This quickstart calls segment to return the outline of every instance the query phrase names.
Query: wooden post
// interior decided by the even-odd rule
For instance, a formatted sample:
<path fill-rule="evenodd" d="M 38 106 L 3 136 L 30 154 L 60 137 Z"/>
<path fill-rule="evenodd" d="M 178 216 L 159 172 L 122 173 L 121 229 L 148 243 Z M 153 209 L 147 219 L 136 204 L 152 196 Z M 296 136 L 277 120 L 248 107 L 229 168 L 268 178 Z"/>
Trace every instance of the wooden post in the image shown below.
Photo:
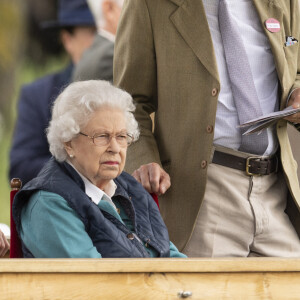
<path fill-rule="evenodd" d="M 14 178 L 12 179 L 10 185 L 11 183 L 11 190 L 13 191 L 17 191 L 21 188 L 22 184 L 21 180 L 18 178 Z"/>

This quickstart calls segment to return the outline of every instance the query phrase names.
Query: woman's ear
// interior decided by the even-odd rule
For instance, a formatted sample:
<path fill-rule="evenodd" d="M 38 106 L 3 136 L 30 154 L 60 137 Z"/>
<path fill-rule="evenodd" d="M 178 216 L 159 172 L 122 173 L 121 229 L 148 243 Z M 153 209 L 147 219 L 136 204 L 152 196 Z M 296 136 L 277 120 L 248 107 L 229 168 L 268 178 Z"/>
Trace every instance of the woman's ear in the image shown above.
<path fill-rule="evenodd" d="M 65 142 L 64 145 L 64 147 L 69 157 L 72 157 L 70 158 L 74 157 L 74 151 L 72 147 L 71 141 L 67 142 Z"/>

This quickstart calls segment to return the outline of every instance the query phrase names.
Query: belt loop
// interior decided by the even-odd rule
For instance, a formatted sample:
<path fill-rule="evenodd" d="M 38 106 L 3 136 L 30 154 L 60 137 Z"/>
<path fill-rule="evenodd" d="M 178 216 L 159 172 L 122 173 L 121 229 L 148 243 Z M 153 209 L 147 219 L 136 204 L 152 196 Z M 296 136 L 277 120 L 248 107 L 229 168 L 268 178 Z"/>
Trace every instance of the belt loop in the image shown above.
<path fill-rule="evenodd" d="M 279 168 L 279 160 L 277 152 L 275 155 L 276 161 L 276 166 L 275 173 L 277 173 Z"/>
<path fill-rule="evenodd" d="M 209 164 L 211 164 L 213 160 L 214 154 L 216 150 L 216 148 L 213 144 L 211 154 L 209 161 Z"/>

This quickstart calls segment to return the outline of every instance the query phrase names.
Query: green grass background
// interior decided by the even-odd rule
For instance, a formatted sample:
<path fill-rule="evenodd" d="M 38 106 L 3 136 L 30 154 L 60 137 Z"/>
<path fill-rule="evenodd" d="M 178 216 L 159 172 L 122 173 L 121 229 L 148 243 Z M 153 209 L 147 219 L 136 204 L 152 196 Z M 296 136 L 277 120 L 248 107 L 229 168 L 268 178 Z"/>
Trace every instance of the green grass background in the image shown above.
<path fill-rule="evenodd" d="M 8 176 L 9 160 L 9 154 L 14 125 L 17 115 L 17 104 L 20 88 L 24 84 L 31 82 L 38 78 L 43 76 L 49 73 L 57 71 L 65 66 L 69 62 L 65 56 L 60 58 L 53 58 L 48 60 L 46 64 L 38 65 L 33 62 L 26 61 L 19 67 L 15 81 L 14 88 L 14 94 L 11 99 L 7 100 L 11 102 L 10 116 L 10 120 L 9 124 L 2 124 L 0 135 L 0 222 L 9 225 L 9 221 L 10 189 L 10 185 Z"/>

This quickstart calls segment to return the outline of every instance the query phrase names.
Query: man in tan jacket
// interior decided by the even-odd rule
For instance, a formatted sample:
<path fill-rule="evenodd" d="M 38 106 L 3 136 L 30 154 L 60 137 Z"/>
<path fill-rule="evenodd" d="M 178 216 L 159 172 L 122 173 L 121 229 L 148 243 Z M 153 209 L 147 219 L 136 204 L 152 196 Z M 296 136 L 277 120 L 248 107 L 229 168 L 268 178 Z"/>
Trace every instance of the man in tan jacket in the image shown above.
<path fill-rule="evenodd" d="M 299 26 L 300 22 L 298 0 L 230 0 L 125 0 L 115 44 L 114 83 L 132 94 L 137 104 L 136 117 L 140 125 L 141 137 L 128 151 L 127 168 L 149 191 L 161 194 L 160 201 L 161 211 L 172 239 L 178 247 L 190 256 L 280 256 L 293 257 L 300 255 L 300 217 L 299 213 L 300 195 L 296 163 L 293 158 L 287 134 L 287 122 L 300 123 L 300 113 L 281 120 L 258 136 L 245 146 L 241 130 L 236 126 L 242 123 L 241 119 L 249 110 L 244 98 L 236 96 L 237 89 L 246 97 L 254 91 L 258 101 L 255 107 L 259 109 L 261 115 L 284 109 L 287 105 L 300 106 L 300 95 Z M 230 56 L 237 62 L 232 64 L 228 58 L 228 49 L 234 48 L 241 42 L 247 62 L 241 60 L 240 50 Z M 234 25 L 228 29 L 237 40 L 229 42 L 224 30 L 229 23 Z M 253 88 L 246 90 L 236 85 L 250 82 L 247 77 L 251 78 Z M 232 69 L 232 65 L 241 66 L 241 72 L 246 71 L 246 63 L 248 68 L 244 75 Z M 153 133 L 150 115 L 155 112 Z M 235 79 L 232 74 L 241 74 L 237 84 Z"/>

